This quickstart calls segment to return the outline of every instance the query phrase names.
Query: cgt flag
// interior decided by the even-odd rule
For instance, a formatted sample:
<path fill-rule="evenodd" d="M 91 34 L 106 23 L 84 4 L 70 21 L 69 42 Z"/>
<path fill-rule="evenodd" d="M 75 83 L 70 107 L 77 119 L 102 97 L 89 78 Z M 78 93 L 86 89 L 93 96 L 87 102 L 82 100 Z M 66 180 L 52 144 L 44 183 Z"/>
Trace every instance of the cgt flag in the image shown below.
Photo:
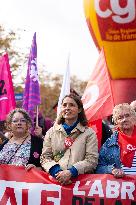
<path fill-rule="evenodd" d="M 112 114 L 112 112 L 114 105 L 111 87 L 110 81 L 110 77 L 107 68 L 104 52 L 103 48 L 100 53 L 100 55 L 95 68 L 88 83 L 82 98 L 82 100 L 87 118 L 89 122 L 91 122 L 99 119 L 103 119 L 103 118 Z"/>
<path fill-rule="evenodd" d="M 97 135 L 98 141 L 98 148 L 99 150 L 101 146 L 102 132 L 102 119 L 112 114 L 112 111 L 114 106 L 112 93 L 110 81 L 110 77 L 107 68 L 104 52 L 103 48 L 100 53 L 100 55 L 95 68 L 88 83 L 82 98 L 83 103 L 85 111 L 88 121 L 88 126 L 93 128 Z"/>
<path fill-rule="evenodd" d="M 34 111 L 36 106 L 37 106 L 41 103 L 40 94 L 39 82 L 37 66 L 37 50 L 36 37 L 36 33 L 34 33 L 32 44 L 29 57 L 28 63 L 28 67 L 26 79 L 24 92 L 23 99 L 23 107 L 30 115 L 33 121 L 34 115 Z"/>
<path fill-rule="evenodd" d="M 0 121 L 4 121 L 5 120 L 8 113 L 16 107 L 15 100 L 14 92 L 13 87 L 12 79 L 11 75 L 9 62 L 8 55 L 9 54 L 4 54 L 4 55 L 0 57 Z"/>

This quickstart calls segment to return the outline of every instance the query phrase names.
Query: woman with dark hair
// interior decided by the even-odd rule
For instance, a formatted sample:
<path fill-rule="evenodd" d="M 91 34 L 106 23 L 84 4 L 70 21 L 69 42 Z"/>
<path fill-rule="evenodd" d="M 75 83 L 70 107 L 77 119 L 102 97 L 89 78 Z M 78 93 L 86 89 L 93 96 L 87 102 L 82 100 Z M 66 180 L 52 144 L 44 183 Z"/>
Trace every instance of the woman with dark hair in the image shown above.
<path fill-rule="evenodd" d="M 40 167 L 40 157 L 42 150 L 43 145 L 43 141 L 42 139 L 37 137 L 33 137 L 30 133 L 30 128 L 32 124 L 32 123 L 31 119 L 29 115 L 25 110 L 20 108 L 16 108 L 10 112 L 7 118 L 7 127 L 10 133 L 10 137 L 6 139 L 2 145 L 0 145 L 0 164 L 10 164 L 20 166 L 25 166 L 27 170 L 31 169 L 33 167 Z"/>
<path fill-rule="evenodd" d="M 65 107 L 63 104 L 64 99 L 68 97 L 68 98 L 72 98 L 76 103 L 79 110 L 78 112 L 78 116 L 76 117 L 78 117 L 78 121 L 84 126 L 87 126 L 88 124 L 88 122 L 84 111 L 82 102 L 79 96 L 78 96 L 74 94 L 69 94 L 71 95 L 66 95 L 62 101 L 62 105 Z M 57 121 L 58 124 L 63 124 L 65 121 L 65 117 L 64 119 L 63 115 L 60 115 Z"/>
<path fill-rule="evenodd" d="M 60 116 L 56 121 L 53 127 L 48 130 L 45 137 L 43 149 L 41 157 L 41 164 L 44 170 L 59 181 L 61 184 L 65 185 L 70 183 L 72 178 L 77 176 L 80 174 L 89 173 L 93 173 L 96 166 L 97 166 L 98 154 L 98 149 L 97 138 L 93 130 L 87 126 L 87 120 L 84 111 L 82 102 L 79 96 L 72 94 L 65 96 L 62 101 Z"/>

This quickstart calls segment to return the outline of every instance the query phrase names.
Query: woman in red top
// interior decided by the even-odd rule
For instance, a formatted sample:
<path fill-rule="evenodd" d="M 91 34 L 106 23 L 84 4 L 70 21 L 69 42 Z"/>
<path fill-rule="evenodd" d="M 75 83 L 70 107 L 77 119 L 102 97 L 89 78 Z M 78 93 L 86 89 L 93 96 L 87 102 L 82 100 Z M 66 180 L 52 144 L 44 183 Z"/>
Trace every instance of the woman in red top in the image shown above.
<path fill-rule="evenodd" d="M 97 168 L 96 173 L 101 173 L 99 174 L 106 173 L 110 173 L 114 175 L 116 177 L 122 177 L 126 174 L 135 174 L 136 172 L 136 129 L 135 124 L 136 114 L 134 110 L 129 104 L 125 103 L 117 105 L 116 105 L 113 110 L 113 118 L 116 128 L 115 132 L 113 134 L 104 144 L 101 148 L 99 156 L 99 159 Z"/>

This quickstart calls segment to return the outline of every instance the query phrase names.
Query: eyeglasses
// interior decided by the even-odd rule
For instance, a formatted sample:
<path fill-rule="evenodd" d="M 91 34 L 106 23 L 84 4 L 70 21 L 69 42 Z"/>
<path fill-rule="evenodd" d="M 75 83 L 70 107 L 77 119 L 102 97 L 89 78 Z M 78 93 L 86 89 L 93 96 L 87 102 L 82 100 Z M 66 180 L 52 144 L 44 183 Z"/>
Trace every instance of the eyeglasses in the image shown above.
<path fill-rule="evenodd" d="M 25 124 L 27 122 L 26 119 L 22 118 L 20 119 L 13 119 L 12 122 L 13 123 L 15 124 L 19 122 L 23 124 Z"/>

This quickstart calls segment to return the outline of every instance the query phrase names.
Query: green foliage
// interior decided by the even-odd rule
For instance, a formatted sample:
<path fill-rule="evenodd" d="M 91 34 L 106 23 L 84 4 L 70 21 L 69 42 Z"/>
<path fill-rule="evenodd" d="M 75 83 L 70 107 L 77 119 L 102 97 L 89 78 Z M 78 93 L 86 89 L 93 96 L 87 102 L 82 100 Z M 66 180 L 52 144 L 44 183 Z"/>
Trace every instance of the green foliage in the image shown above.
<path fill-rule="evenodd" d="M 13 31 L 12 30 L 8 31 L 1 25 L 0 26 L 0 55 L 1 55 L 6 52 L 7 53 L 8 53 L 10 65 L 13 79 L 15 78 L 15 76 L 14 72 L 16 71 L 20 64 L 24 62 L 25 61 L 25 57 L 24 53 L 22 53 L 18 52 L 16 46 L 15 48 L 15 43 L 20 37 Z"/>

